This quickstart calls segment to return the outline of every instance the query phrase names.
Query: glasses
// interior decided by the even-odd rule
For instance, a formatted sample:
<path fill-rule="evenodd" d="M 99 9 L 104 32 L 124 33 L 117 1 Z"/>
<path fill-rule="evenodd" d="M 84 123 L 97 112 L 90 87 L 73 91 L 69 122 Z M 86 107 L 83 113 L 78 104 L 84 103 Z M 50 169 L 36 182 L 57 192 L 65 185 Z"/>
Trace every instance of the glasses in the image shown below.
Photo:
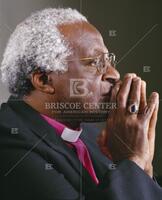
<path fill-rule="evenodd" d="M 105 73 L 110 66 L 116 68 L 117 60 L 116 62 L 116 57 L 114 53 L 103 53 L 95 57 L 89 57 L 78 59 L 81 61 L 85 62 L 85 67 L 86 65 L 87 69 L 94 69 L 98 71 L 98 72 L 102 74 Z M 66 60 L 69 61 L 74 61 L 72 60 Z"/>

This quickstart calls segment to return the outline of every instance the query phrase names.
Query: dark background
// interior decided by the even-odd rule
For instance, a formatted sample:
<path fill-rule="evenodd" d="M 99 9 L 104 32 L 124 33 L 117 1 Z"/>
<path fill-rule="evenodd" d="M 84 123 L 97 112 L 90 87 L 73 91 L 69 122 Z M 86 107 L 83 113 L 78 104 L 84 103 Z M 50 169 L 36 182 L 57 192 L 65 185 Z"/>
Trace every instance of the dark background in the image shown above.
<path fill-rule="evenodd" d="M 121 74 L 122 75 L 129 72 L 135 72 L 147 82 L 148 95 L 152 91 L 159 91 L 162 100 L 162 91 L 161 60 L 162 56 L 161 39 L 162 33 L 160 17 L 161 1 L 155 0 L 135 0 L 137 1 L 129 0 L 118 1 L 112 0 L 46 0 L 0 0 L 0 61 L 1 61 L 4 49 L 7 41 L 10 35 L 17 25 L 33 11 L 42 9 L 48 7 L 70 7 L 75 8 L 82 12 L 88 19 L 93 24 L 97 27 L 102 34 L 105 42 L 110 52 L 114 52 L 117 56 L 119 62 L 117 67 Z M 156 137 L 156 149 L 154 163 L 154 170 L 156 175 L 162 175 L 162 121 L 162 108 L 160 108 Z M 7 100 L 9 94 L 5 86 L 0 83 L 0 103 Z M 97 124 L 100 128 L 103 124 Z M 160 104 L 161 106 L 161 99 Z"/>

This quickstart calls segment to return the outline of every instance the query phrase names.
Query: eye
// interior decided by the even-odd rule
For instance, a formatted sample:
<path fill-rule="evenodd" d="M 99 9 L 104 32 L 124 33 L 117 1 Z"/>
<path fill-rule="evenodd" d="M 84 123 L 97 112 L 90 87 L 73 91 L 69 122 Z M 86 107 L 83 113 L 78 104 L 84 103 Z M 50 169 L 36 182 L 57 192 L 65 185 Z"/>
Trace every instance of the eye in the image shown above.
<path fill-rule="evenodd" d="M 92 62 L 89 63 L 90 65 L 95 67 L 96 66 L 100 63 L 100 60 L 97 58 L 94 59 L 90 61 Z"/>
<path fill-rule="evenodd" d="M 93 59 L 89 59 L 84 62 L 85 66 L 87 66 L 91 67 L 96 65 L 96 61 Z"/>

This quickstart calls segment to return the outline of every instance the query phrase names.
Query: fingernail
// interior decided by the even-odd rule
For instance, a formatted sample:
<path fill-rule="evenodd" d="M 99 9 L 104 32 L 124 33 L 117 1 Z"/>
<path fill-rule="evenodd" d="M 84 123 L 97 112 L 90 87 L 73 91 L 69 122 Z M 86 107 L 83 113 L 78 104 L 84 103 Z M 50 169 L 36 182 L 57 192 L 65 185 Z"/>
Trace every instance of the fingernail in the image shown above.
<path fill-rule="evenodd" d="M 141 83 L 142 83 L 142 86 L 146 87 L 146 83 L 143 79 Z"/>
<path fill-rule="evenodd" d="M 128 73 L 128 75 L 127 73 L 125 77 L 128 78 L 134 78 L 138 76 L 134 73 Z"/>
<path fill-rule="evenodd" d="M 153 92 L 153 96 L 156 98 L 159 98 L 159 94 L 157 92 Z"/>
<path fill-rule="evenodd" d="M 132 75 L 133 78 L 137 77 L 137 76 L 134 72 Z"/>
<path fill-rule="evenodd" d="M 142 79 L 138 77 L 134 78 L 133 79 L 134 82 L 139 81 Z"/>

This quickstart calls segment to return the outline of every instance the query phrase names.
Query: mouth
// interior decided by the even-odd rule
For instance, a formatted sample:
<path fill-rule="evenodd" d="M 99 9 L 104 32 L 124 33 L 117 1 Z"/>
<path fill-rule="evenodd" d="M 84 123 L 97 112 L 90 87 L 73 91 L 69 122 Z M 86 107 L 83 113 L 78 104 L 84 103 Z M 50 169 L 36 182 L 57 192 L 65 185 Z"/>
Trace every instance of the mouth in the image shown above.
<path fill-rule="evenodd" d="M 111 98 L 112 94 L 113 87 L 114 89 L 118 84 L 119 87 L 119 89 L 122 83 L 122 81 L 119 81 L 114 84 L 109 85 L 111 86 L 105 87 L 104 85 L 103 90 L 104 88 L 103 92 L 104 91 L 101 96 L 103 97 L 107 97 Z"/>

